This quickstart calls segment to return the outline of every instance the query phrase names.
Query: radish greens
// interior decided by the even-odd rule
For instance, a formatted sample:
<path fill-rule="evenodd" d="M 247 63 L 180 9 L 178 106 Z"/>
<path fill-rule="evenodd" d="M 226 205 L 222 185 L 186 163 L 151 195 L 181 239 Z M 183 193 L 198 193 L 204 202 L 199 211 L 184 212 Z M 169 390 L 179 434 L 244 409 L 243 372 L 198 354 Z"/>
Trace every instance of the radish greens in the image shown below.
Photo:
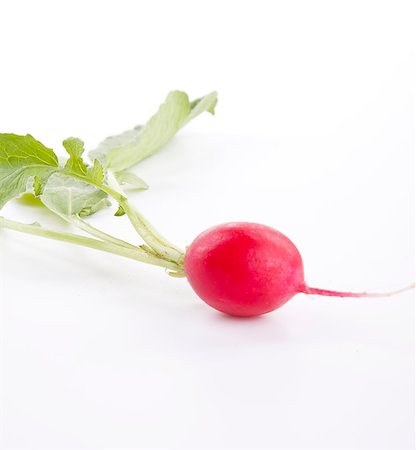
<path fill-rule="evenodd" d="M 57 155 L 30 135 L 0 134 L 0 208 L 13 199 L 29 192 L 39 198 L 44 206 L 72 225 L 90 234 L 93 238 L 45 229 L 38 225 L 25 225 L 0 216 L 0 227 L 8 228 L 96 248 L 165 267 L 178 276 L 182 275 L 183 251 L 166 240 L 143 216 L 128 200 L 123 188 L 124 184 L 136 189 L 147 189 L 147 184 L 139 177 L 128 169 L 163 148 L 184 125 L 204 111 L 214 113 L 217 97 L 215 92 L 193 101 L 189 101 L 188 95 L 180 91 L 174 91 L 169 93 L 165 101 L 145 125 L 106 139 L 93 151 L 88 154 L 93 163 L 88 163 L 84 158 L 84 142 L 79 138 L 71 137 L 64 140 L 63 145 L 68 155 L 65 164 L 59 165 Z M 145 243 L 139 246 L 130 244 L 100 231 L 84 220 L 88 216 L 111 204 L 110 200 L 115 201 L 118 207 L 115 216 L 126 215 Z"/>

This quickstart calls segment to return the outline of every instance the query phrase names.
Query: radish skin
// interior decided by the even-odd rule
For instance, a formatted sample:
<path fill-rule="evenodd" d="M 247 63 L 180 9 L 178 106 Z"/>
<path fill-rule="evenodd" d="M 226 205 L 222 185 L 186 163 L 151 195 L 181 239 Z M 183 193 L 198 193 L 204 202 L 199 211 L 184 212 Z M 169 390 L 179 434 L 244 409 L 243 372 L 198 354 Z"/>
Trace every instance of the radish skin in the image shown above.
<path fill-rule="evenodd" d="M 359 293 L 334 291 L 310 287 L 305 283 L 302 258 L 297 248 L 285 235 L 270 227 L 260 224 L 244 222 L 232 222 L 213 227 L 200 234 L 187 249 L 184 260 L 184 272 L 190 284 L 199 297 L 212 307 L 224 313 L 235 316 L 246 317 L 261 315 L 279 308 L 298 293 L 314 295 L 342 297 L 382 297 L 394 295 L 414 287 L 414 285 L 395 291 L 380 293 Z"/>

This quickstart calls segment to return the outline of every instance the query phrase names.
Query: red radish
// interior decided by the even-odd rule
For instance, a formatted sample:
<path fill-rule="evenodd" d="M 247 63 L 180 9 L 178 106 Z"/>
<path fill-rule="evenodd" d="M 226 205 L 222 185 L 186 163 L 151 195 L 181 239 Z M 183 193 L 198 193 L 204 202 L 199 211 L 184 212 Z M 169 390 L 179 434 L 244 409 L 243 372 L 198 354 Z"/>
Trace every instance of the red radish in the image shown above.
<path fill-rule="evenodd" d="M 40 203 L 72 226 L 80 229 L 85 234 L 73 233 L 45 228 L 38 223 L 26 224 L 0 216 L 0 227 L 92 248 L 164 268 L 170 276 L 179 278 L 186 277 L 197 294 L 208 304 L 218 310 L 231 315 L 246 317 L 260 315 L 277 309 L 298 293 L 345 297 L 381 297 L 396 294 L 413 288 L 415 284 L 396 291 L 381 293 L 352 293 L 312 288 L 305 283 L 302 258 L 294 244 L 280 232 L 264 225 L 244 222 L 219 225 L 204 232 L 195 239 L 186 252 L 166 239 L 131 203 L 122 186 L 126 183 L 140 189 L 147 188 L 146 183 L 127 169 L 161 149 L 182 126 L 204 111 L 214 113 L 217 97 L 215 92 L 191 102 L 184 92 L 172 91 L 155 115 L 145 125 L 106 139 L 93 153 L 91 166 L 83 159 L 84 143 L 78 138 L 68 138 L 62 143 L 69 156 L 65 164 L 60 164 L 56 154 L 30 135 L 21 136 L 10 133 L 0 133 L 0 209 L 9 201 L 27 192 L 40 199 Z M 110 203 L 110 198 L 119 206 L 114 216 L 126 216 L 142 240 L 141 244 L 133 244 L 100 230 L 84 219 Z"/>
<path fill-rule="evenodd" d="M 302 258 L 297 248 L 285 235 L 274 229 L 265 225 L 243 222 L 239 223 L 233 222 L 212 227 L 198 236 L 186 251 L 184 262 L 184 270 L 189 283 L 201 299 L 214 308 L 229 315 L 246 317 L 260 315 L 277 309 L 298 293 L 345 297 L 375 297 L 392 295 L 401 291 L 382 293 L 355 293 L 331 291 L 308 287 L 305 282 Z"/>

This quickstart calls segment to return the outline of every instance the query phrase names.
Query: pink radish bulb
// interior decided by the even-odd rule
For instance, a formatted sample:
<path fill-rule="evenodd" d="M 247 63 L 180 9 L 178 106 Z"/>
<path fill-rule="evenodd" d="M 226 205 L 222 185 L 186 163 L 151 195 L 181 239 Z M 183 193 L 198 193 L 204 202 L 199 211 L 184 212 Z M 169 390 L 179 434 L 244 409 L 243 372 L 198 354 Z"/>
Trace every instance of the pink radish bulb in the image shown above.
<path fill-rule="evenodd" d="M 184 272 L 190 284 L 199 297 L 212 307 L 226 314 L 245 317 L 261 315 L 279 308 L 295 295 L 299 293 L 344 297 L 373 297 L 390 295 L 403 291 L 389 292 L 381 294 L 339 292 L 308 287 L 305 282 L 302 258 L 297 248 L 285 235 L 270 227 L 255 223 L 233 222 L 215 226 L 200 234 L 187 249 L 184 260 Z"/>

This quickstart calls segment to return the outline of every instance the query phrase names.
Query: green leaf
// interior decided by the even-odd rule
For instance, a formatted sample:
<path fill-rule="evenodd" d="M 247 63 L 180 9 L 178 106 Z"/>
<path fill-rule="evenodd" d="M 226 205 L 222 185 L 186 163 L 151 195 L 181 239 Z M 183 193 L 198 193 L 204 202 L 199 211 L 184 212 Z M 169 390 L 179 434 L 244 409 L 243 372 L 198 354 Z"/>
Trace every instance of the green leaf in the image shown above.
<path fill-rule="evenodd" d="M 50 176 L 43 189 L 41 200 L 47 208 L 59 215 L 69 216 L 78 215 L 82 217 L 89 216 L 105 206 L 110 204 L 104 192 L 88 183 L 75 178 L 65 173 L 56 173 Z"/>
<path fill-rule="evenodd" d="M 47 183 L 46 190 L 42 199 L 48 208 L 60 214 L 86 216 L 93 214 L 104 206 L 108 205 L 107 195 L 97 187 L 101 185 L 104 180 L 105 176 L 103 168 L 100 162 L 96 158 L 92 166 L 88 166 L 84 161 L 82 157 L 84 150 L 84 142 L 78 138 L 71 137 L 63 141 L 63 145 L 70 156 L 64 167 L 62 176 L 54 178 Z"/>
<path fill-rule="evenodd" d="M 10 200 L 27 191 L 27 187 L 32 177 L 37 177 L 37 182 L 36 190 L 40 190 L 39 183 L 44 183 L 51 174 L 58 169 L 58 161 L 54 152 L 35 139 L 29 134 L 25 136 L 10 134 L 0 134 L 0 209 Z"/>
<path fill-rule="evenodd" d="M 124 215 L 126 214 L 122 206 L 120 204 L 117 210 L 114 214 L 114 216 L 115 216 L 119 217 Z"/>
<path fill-rule="evenodd" d="M 71 137 L 63 140 L 63 145 L 65 149 L 70 156 L 68 160 L 65 165 L 65 169 L 74 173 L 85 176 L 87 173 L 87 164 L 83 160 L 82 155 L 84 151 L 84 142 L 78 138 Z"/>
<path fill-rule="evenodd" d="M 35 196 L 37 197 L 42 194 L 43 186 L 42 180 L 38 177 L 40 176 L 35 176 L 33 182 L 33 191 Z"/>
<path fill-rule="evenodd" d="M 79 158 L 83 156 L 82 155 L 84 151 L 84 143 L 81 139 L 74 137 L 69 137 L 63 141 L 63 145 L 65 149 L 70 156 L 75 158 Z"/>
<path fill-rule="evenodd" d="M 99 159 L 104 166 L 112 169 L 116 172 L 129 168 L 161 149 L 177 132 L 182 127 L 202 112 L 207 111 L 213 114 L 217 101 L 217 96 L 216 92 L 211 93 L 204 97 L 190 102 L 187 94 L 180 91 L 172 91 L 168 95 L 165 101 L 160 107 L 156 114 L 142 127 L 138 127 L 116 136 L 109 137 L 102 142 L 95 151 L 90 152 L 90 157 Z"/>
<path fill-rule="evenodd" d="M 125 171 L 115 172 L 115 176 L 117 180 L 121 185 L 128 184 L 135 188 L 140 190 L 144 190 L 148 189 L 148 186 L 146 182 L 135 174 L 131 172 Z"/>
<path fill-rule="evenodd" d="M 0 208 L 11 199 L 29 191 L 40 197 L 44 205 L 54 212 L 63 215 L 74 215 L 87 216 L 110 204 L 107 198 L 107 194 L 92 184 L 101 185 L 105 176 L 103 168 L 99 161 L 95 160 L 92 167 L 88 167 L 82 159 L 84 148 L 83 142 L 77 138 L 66 139 L 63 144 L 70 157 L 63 168 L 58 166 L 58 160 L 53 151 L 49 149 L 29 135 L 21 136 L 10 134 L 0 134 Z M 85 181 L 79 180 L 81 176 Z"/>
<path fill-rule="evenodd" d="M 201 113 L 206 111 L 214 115 L 215 113 L 215 108 L 217 104 L 218 98 L 216 92 L 212 92 L 206 96 L 195 100 L 191 102 L 190 107 L 190 113 L 186 121 L 186 123 L 193 119 Z"/>
<path fill-rule="evenodd" d="M 67 152 L 70 156 L 64 167 L 66 174 L 74 174 L 82 177 L 96 184 L 101 184 L 105 178 L 104 170 L 99 160 L 95 159 L 92 166 L 90 167 L 86 164 L 82 157 L 84 150 L 84 142 L 78 138 L 71 137 L 63 141 L 63 145 Z"/>
<path fill-rule="evenodd" d="M 96 159 L 95 159 L 92 167 L 87 168 L 87 178 L 93 182 L 97 184 L 101 184 L 104 180 L 105 174 L 104 175 L 104 170 L 100 162 Z"/>

